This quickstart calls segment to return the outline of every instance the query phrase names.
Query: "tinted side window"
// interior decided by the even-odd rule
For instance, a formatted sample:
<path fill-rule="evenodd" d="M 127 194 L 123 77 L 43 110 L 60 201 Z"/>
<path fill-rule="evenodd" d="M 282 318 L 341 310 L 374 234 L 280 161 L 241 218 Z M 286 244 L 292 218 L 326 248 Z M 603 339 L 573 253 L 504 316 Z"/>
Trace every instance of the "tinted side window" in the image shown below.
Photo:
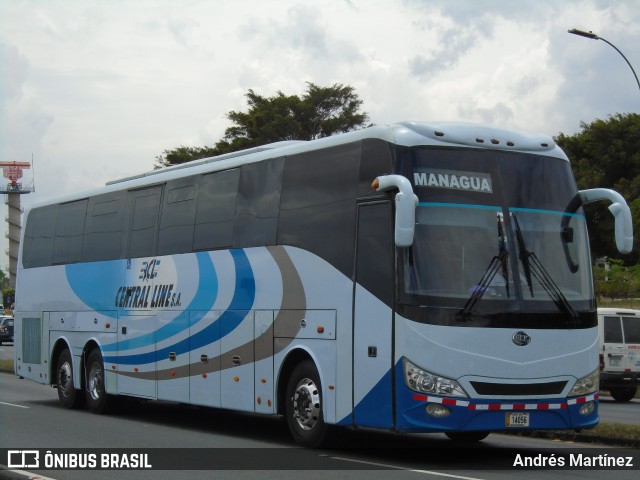
<path fill-rule="evenodd" d="M 624 339 L 626 344 L 640 344 L 640 318 L 636 317 L 622 317 L 622 319 L 624 330 Z"/>
<path fill-rule="evenodd" d="M 58 205 L 37 208 L 30 211 L 27 218 L 26 225 L 22 257 L 23 267 L 28 268 L 45 266 L 49 266 L 52 262 L 54 239 Z"/>
<path fill-rule="evenodd" d="M 157 223 L 162 187 L 158 186 L 128 192 L 129 193 L 130 229 L 129 235 L 128 258 L 132 258 L 148 256 L 154 256 L 155 252 Z"/>
<path fill-rule="evenodd" d="M 120 258 L 124 236 L 124 202 L 125 194 L 121 192 L 100 195 L 90 199 L 85 227 L 82 260 L 87 261 L 100 261 Z"/>
<path fill-rule="evenodd" d="M 356 281 L 379 299 L 392 307 L 394 290 L 393 285 L 393 255 L 394 251 L 392 217 L 392 209 L 391 202 L 360 206 L 358 214 Z"/>
<path fill-rule="evenodd" d="M 196 177 L 189 177 L 169 182 L 166 187 L 160 223 L 158 243 L 158 255 L 190 252 L 193 245 L 195 216 L 196 216 Z"/>
<path fill-rule="evenodd" d="M 88 199 L 72 202 L 59 205 L 55 235 L 53 253 L 53 264 L 61 264 L 77 262 L 81 260 L 85 222 L 87 209 Z"/>
<path fill-rule="evenodd" d="M 204 175 L 200 178 L 195 219 L 195 228 L 193 242 L 193 250 L 228 248 L 232 246 L 233 238 L 233 229 L 240 169 L 234 169 Z"/>
<path fill-rule="evenodd" d="M 355 143 L 287 157 L 283 181 L 280 217 L 278 228 L 278 244 L 297 246 L 310 251 L 323 258 L 350 277 L 353 269 L 353 258 L 355 242 L 356 193 L 358 182 L 361 148 L 360 141 Z"/>
<path fill-rule="evenodd" d="M 381 175 L 394 173 L 392 169 L 393 150 L 391 144 L 379 139 L 365 139 L 362 145 L 362 157 L 359 175 L 358 196 L 371 195 L 380 195 L 373 190 L 371 185 L 375 178 Z"/>
<path fill-rule="evenodd" d="M 621 325 L 619 317 L 604 317 L 604 341 L 607 343 L 623 343 Z"/>
<path fill-rule="evenodd" d="M 278 214 L 282 183 L 282 174 L 284 166 L 284 158 L 280 158 L 251 164 L 243 165 L 241 170 L 236 208 L 236 216 L 234 228 L 233 247 L 238 248 L 269 245 L 276 245 Z"/>

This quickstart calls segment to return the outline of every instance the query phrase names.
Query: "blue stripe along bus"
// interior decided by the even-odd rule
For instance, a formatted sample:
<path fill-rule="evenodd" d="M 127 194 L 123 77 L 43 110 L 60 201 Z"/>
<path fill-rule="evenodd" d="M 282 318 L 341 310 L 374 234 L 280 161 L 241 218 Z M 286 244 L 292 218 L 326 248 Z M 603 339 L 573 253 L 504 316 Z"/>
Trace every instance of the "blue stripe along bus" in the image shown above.
<path fill-rule="evenodd" d="M 121 395 L 285 416 L 295 441 L 306 446 L 322 445 L 337 427 L 369 427 L 404 432 L 445 432 L 453 439 L 480 440 L 490 432 L 508 429 L 581 429 L 597 425 L 598 378 L 597 320 L 583 203 L 607 199 L 616 218 L 616 241 L 621 252 L 631 251 L 632 231 L 629 208 L 619 193 L 603 189 L 578 191 L 566 156 L 548 137 L 467 124 L 409 122 L 375 127 L 310 142 L 283 142 L 155 171 L 31 208 L 26 214 L 16 289 L 16 374 L 57 388 L 63 406 L 103 412 Z"/>

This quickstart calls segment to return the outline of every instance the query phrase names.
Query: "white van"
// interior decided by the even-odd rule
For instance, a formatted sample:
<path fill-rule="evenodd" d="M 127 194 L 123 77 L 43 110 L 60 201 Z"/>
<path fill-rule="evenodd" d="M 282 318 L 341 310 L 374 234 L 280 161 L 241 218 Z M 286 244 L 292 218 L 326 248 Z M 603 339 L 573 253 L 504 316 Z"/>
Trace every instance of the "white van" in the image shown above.
<path fill-rule="evenodd" d="M 640 381 L 640 310 L 609 308 L 598 308 L 598 318 L 600 357 L 600 389 L 609 390 L 613 398 L 618 401 L 629 401 L 634 397 Z"/>

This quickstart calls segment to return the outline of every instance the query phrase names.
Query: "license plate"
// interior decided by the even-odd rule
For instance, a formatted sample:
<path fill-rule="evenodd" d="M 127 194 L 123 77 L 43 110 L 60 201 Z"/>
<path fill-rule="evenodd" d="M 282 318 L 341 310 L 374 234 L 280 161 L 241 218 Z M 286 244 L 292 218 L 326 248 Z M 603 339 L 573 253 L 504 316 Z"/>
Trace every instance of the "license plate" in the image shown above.
<path fill-rule="evenodd" d="M 523 412 L 510 412 L 506 414 L 506 427 L 529 427 L 529 413 Z"/>
<path fill-rule="evenodd" d="M 622 357 L 617 357 L 619 356 L 613 357 L 613 356 L 609 358 L 609 366 L 612 367 L 618 367 L 622 365 Z"/>

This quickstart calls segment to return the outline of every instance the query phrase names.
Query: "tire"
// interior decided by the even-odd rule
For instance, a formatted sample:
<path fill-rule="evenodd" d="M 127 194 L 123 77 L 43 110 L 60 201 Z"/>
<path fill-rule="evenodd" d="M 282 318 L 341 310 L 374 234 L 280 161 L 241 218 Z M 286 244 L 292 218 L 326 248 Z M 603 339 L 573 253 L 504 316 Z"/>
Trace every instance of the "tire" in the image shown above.
<path fill-rule="evenodd" d="M 486 438 L 491 433 L 487 431 L 469 431 L 467 432 L 445 432 L 446 436 L 450 439 L 456 442 L 465 443 L 475 443 L 480 441 Z"/>
<path fill-rule="evenodd" d="M 81 408 L 84 404 L 84 396 L 82 390 L 74 388 L 73 367 L 72 356 L 69 350 L 66 349 L 62 351 L 57 360 L 55 378 L 59 400 L 63 407 L 69 409 L 76 409 Z"/>
<path fill-rule="evenodd" d="M 630 387 L 626 388 L 614 388 L 610 389 L 610 393 L 614 400 L 621 402 L 627 402 L 634 398 L 637 388 L 635 387 Z"/>
<path fill-rule="evenodd" d="M 104 375 L 104 368 L 102 356 L 98 349 L 93 349 L 89 354 L 87 358 L 85 370 L 86 374 L 86 388 L 85 393 L 87 406 L 90 411 L 98 414 L 107 413 L 110 407 L 113 402 L 113 398 L 106 393 Z"/>
<path fill-rule="evenodd" d="M 330 441 L 329 426 L 323 421 L 322 390 L 318 372 L 313 362 L 308 360 L 296 366 L 289 379 L 286 392 L 286 408 L 285 413 L 290 432 L 295 442 L 303 447 L 316 448 L 324 446 Z"/>

